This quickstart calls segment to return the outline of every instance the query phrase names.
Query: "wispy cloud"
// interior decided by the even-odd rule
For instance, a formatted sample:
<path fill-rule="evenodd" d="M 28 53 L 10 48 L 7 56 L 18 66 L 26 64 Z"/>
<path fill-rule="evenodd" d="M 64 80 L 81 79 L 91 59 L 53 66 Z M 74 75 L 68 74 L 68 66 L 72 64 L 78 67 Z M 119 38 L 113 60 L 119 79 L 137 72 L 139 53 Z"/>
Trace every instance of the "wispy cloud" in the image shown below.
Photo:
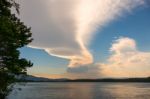
<path fill-rule="evenodd" d="M 74 67 L 82 65 L 91 64 L 93 61 L 93 57 L 91 53 L 88 48 L 90 41 L 93 37 L 94 36 L 94 32 L 97 28 L 101 28 L 111 21 L 115 20 L 116 19 L 124 13 L 126 12 L 130 12 L 132 9 L 136 7 L 144 4 L 144 0 L 43 0 L 23 0 L 19 1 L 21 5 L 21 19 L 27 24 L 32 27 L 33 36 L 34 40 L 31 44 L 30 47 L 36 48 L 43 49 L 51 55 L 63 58 L 70 60 L 69 67 Z"/>

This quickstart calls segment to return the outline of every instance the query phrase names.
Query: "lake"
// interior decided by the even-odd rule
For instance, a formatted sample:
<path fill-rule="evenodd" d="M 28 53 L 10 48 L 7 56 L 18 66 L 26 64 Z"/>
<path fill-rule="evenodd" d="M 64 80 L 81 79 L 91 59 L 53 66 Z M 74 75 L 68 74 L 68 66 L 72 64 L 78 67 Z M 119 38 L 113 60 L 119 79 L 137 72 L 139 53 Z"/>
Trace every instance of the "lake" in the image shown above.
<path fill-rule="evenodd" d="M 106 82 L 108 83 L 100 82 L 45 82 L 39 83 L 33 82 L 31 83 L 20 83 L 15 85 L 14 88 L 14 89 L 8 97 L 8 99 L 150 99 L 150 83 L 114 83 Z"/>

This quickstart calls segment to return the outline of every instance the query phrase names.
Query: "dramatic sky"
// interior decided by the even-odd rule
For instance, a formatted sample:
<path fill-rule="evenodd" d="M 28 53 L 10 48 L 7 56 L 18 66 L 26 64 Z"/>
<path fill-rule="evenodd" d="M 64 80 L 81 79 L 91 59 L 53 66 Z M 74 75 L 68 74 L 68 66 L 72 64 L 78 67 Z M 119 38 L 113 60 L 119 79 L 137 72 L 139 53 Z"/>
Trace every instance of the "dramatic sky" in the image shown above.
<path fill-rule="evenodd" d="M 93 78 L 116 77 L 143 77 L 150 76 L 150 0 L 18 0 L 20 7 L 20 14 L 19 16 L 24 23 L 28 26 L 32 28 L 32 30 L 34 41 L 26 47 L 20 49 L 21 53 L 21 56 L 30 60 L 34 63 L 34 66 L 27 70 L 29 74 L 42 77 L 55 78 Z"/>

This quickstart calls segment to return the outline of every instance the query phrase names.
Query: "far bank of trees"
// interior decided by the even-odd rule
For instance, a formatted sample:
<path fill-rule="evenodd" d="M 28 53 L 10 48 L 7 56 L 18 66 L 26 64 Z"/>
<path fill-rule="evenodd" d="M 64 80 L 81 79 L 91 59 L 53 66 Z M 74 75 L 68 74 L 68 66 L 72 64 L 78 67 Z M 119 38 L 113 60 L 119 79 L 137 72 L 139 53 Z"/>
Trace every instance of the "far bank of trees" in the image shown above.
<path fill-rule="evenodd" d="M 26 71 L 27 67 L 31 67 L 33 64 L 29 61 L 23 58 L 21 58 L 19 57 L 20 53 L 18 49 L 28 44 L 32 41 L 32 37 L 31 39 L 32 34 L 30 30 L 24 23 L 20 21 L 20 19 L 16 17 L 16 15 L 11 13 L 11 9 L 14 8 L 15 8 L 17 13 L 19 14 L 19 4 L 16 3 L 15 0 L 0 0 L 0 99 L 5 99 L 6 95 L 9 93 L 10 89 L 10 88 L 7 87 L 10 86 L 14 81 L 15 83 L 15 76 L 18 75 L 22 74 L 26 74 Z"/>

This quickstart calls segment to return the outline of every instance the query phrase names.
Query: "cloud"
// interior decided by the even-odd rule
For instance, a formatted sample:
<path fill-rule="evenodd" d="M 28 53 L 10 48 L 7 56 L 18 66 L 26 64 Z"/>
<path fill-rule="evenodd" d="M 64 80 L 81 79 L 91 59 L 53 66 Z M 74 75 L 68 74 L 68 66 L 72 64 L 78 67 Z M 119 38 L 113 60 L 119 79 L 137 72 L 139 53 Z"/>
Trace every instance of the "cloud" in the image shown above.
<path fill-rule="evenodd" d="M 72 68 L 68 68 L 67 71 L 66 75 L 67 73 L 67 75 L 71 75 L 75 78 L 98 78 L 103 76 L 100 74 L 100 66 L 96 64 L 92 63 L 93 64 L 89 64 L 85 66 L 80 66 Z"/>
<path fill-rule="evenodd" d="M 135 40 L 130 38 L 125 37 L 121 37 L 123 38 L 120 38 L 113 43 L 111 49 L 110 47 L 110 51 L 112 54 L 109 58 L 107 62 L 108 63 L 100 64 L 99 65 L 102 71 L 100 71 L 104 76 L 113 77 L 139 77 L 146 76 L 150 75 L 150 60 L 149 62 L 150 56 L 150 52 L 145 52 L 139 51 L 136 45 L 136 44 Z"/>
<path fill-rule="evenodd" d="M 24 21 L 27 25 L 32 27 L 33 36 L 34 40 L 30 45 L 30 47 L 41 49 L 43 49 L 48 53 L 51 55 L 63 58 L 70 60 L 69 67 L 74 67 L 82 65 L 86 66 L 86 64 L 91 64 L 93 61 L 93 57 L 88 47 L 89 44 L 94 35 L 94 31 L 98 28 L 102 28 L 104 26 L 108 23 L 116 19 L 124 13 L 126 12 L 130 12 L 132 9 L 136 7 L 144 4 L 144 0 L 90 0 L 39 0 L 19 0 L 18 2 L 20 3 L 21 7 L 20 17 L 22 21 Z"/>

